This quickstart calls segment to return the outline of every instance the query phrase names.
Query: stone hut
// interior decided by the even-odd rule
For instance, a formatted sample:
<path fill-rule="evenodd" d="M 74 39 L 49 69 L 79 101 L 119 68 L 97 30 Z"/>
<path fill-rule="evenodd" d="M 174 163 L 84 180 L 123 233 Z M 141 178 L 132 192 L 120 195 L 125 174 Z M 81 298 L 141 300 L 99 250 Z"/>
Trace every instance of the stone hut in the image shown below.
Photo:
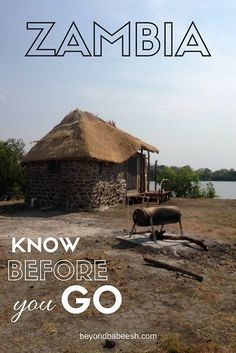
<path fill-rule="evenodd" d="M 26 204 L 42 207 L 54 206 L 67 209 L 90 208 L 97 208 L 112 205 L 124 201 L 129 190 L 138 192 L 147 190 L 148 168 L 150 164 L 149 152 L 158 152 L 158 149 L 123 131 L 109 123 L 88 112 L 83 112 L 77 109 L 70 113 L 44 137 L 34 145 L 22 161 L 26 172 Z"/>

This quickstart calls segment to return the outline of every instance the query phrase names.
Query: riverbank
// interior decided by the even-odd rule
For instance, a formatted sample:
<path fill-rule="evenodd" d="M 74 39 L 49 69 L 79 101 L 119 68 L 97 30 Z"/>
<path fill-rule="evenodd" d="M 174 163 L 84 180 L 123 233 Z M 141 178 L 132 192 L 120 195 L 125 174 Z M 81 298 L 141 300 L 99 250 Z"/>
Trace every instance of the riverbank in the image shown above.
<path fill-rule="evenodd" d="M 103 347 L 105 340 L 94 340 L 88 341 L 79 339 L 79 333 L 119 333 L 156 334 L 158 338 L 147 340 L 115 340 L 115 346 L 110 352 L 137 353 L 167 353 L 171 352 L 186 353 L 193 353 L 234 353 L 236 348 L 235 292 L 236 200 L 173 199 L 165 205 L 176 205 L 183 211 L 183 224 L 184 234 L 199 239 L 205 240 L 209 248 L 208 252 L 189 246 L 167 247 L 156 253 L 121 243 L 115 238 L 125 230 L 131 229 L 133 210 L 140 205 L 125 206 L 120 205 L 98 212 L 65 213 L 51 210 L 41 211 L 26 209 L 22 202 L 8 202 L 0 203 L 0 276 L 1 296 L 0 325 L 1 353 L 33 352 L 82 353 L 88 352 L 103 353 L 109 350 Z M 49 275 L 47 282 L 7 282 L 7 261 L 10 257 L 19 260 L 31 259 L 40 260 L 49 258 L 55 261 L 86 259 L 91 263 L 96 259 L 106 259 L 109 284 L 116 286 L 122 294 L 123 303 L 118 312 L 111 315 L 100 315 L 93 306 L 81 315 L 68 314 L 61 306 L 60 299 L 62 291 L 67 287 L 77 283 L 72 279 L 68 283 L 57 281 Z M 22 253 L 10 253 L 12 236 L 18 237 L 81 237 L 79 245 L 73 254 L 65 254 L 60 249 L 55 254 L 41 253 L 26 254 Z M 52 312 L 25 312 L 15 325 L 10 322 L 13 312 L 13 305 L 16 300 L 47 300 L 53 298 L 57 308 Z M 204 277 L 201 283 L 175 273 L 144 265 L 143 255 L 186 269 Z M 86 287 L 90 296 L 101 283 L 83 281 L 78 284 Z M 169 232 L 180 233 L 177 225 L 166 226 Z M 106 297 L 106 303 L 110 304 L 114 298 Z"/>

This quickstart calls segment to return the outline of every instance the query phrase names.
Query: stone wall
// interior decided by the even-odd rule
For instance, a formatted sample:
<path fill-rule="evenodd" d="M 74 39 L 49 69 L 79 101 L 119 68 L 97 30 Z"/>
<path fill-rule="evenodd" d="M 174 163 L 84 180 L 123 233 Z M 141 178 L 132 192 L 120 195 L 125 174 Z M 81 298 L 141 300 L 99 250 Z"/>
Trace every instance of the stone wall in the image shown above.
<path fill-rule="evenodd" d="M 26 175 L 26 202 L 29 206 L 32 198 L 36 198 L 36 204 L 40 207 L 54 206 L 71 210 L 81 208 L 97 208 L 114 204 L 125 201 L 126 193 L 126 181 L 123 179 L 119 179 L 120 166 L 116 164 L 112 163 L 97 162 L 92 160 L 71 161 L 59 161 L 60 170 L 52 171 L 50 167 L 50 162 L 40 162 L 30 163 L 25 165 Z"/>

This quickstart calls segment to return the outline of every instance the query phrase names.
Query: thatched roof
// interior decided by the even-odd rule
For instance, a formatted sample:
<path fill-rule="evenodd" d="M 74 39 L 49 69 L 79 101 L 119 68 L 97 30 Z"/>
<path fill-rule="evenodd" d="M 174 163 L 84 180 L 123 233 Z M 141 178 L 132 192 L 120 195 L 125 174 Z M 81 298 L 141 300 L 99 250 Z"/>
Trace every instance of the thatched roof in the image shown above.
<path fill-rule="evenodd" d="M 90 158 L 102 161 L 120 163 L 128 159 L 142 148 L 149 151 L 159 153 L 158 149 L 119 129 L 90 113 L 81 111 L 77 109 L 70 113 L 44 137 L 33 146 L 23 160 L 23 164 L 31 162 L 55 160 Z"/>

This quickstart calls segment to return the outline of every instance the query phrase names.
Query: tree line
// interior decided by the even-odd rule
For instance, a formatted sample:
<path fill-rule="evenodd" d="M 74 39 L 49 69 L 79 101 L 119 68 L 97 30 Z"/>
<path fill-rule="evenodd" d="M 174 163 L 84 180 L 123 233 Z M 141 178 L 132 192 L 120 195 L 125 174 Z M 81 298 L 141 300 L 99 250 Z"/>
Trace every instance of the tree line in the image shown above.
<path fill-rule="evenodd" d="M 190 171 L 196 174 L 198 177 L 200 181 L 236 181 L 236 172 L 233 168 L 229 169 L 221 169 L 213 171 L 211 169 L 207 168 L 202 168 L 195 170 L 193 170 L 190 166 L 178 167 L 174 166 L 168 167 L 164 165 L 158 165 L 157 167 L 157 175 L 159 174 L 158 173 L 162 173 L 165 168 L 169 168 L 174 171 L 176 171 L 182 168 L 185 168 Z M 155 168 L 153 164 L 150 169 L 150 176 L 151 180 L 155 181 Z"/>
<path fill-rule="evenodd" d="M 199 174 L 199 179 L 203 181 L 236 181 L 236 170 L 232 169 L 222 169 L 214 171 L 211 170 L 207 168 L 202 168 L 195 171 Z"/>

